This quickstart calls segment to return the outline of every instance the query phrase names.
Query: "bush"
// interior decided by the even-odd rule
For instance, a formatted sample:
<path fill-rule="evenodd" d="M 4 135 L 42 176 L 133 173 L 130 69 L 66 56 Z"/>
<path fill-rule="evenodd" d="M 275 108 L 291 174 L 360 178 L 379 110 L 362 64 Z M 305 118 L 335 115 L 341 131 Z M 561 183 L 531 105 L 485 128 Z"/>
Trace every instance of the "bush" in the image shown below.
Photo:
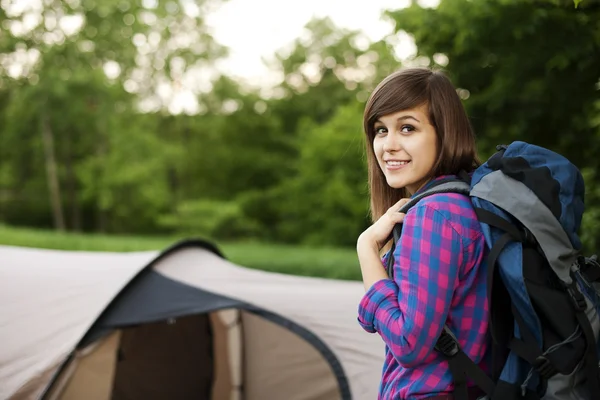
<path fill-rule="evenodd" d="M 181 234 L 201 236 L 222 239 L 233 239 L 243 237 L 247 237 L 256 235 L 259 228 L 257 224 L 244 216 L 241 208 L 237 202 L 231 201 L 230 202 L 206 199 L 181 202 L 176 208 L 176 212 L 159 217 L 159 225 Z"/>

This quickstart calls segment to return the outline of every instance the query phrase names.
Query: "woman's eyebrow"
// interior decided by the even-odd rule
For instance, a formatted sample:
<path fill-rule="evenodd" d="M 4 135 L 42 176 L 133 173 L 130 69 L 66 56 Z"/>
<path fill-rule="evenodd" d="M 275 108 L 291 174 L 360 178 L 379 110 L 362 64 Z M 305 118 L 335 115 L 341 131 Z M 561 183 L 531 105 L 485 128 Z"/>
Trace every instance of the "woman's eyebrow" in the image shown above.
<path fill-rule="evenodd" d="M 404 115 L 406 116 L 402 116 L 397 119 L 397 122 L 404 121 L 410 119 L 414 120 L 415 121 L 420 123 L 420 121 L 418 119 L 411 115 Z"/>
<path fill-rule="evenodd" d="M 398 118 L 397 118 L 396 122 L 404 121 L 410 119 L 420 123 L 420 121 L 415 117 L 411 115 L 405 115 Z M 374 121 L 374 124 L 380 124 L 384 125 L 384 123 L 379 119 L 378 119 Z"/>

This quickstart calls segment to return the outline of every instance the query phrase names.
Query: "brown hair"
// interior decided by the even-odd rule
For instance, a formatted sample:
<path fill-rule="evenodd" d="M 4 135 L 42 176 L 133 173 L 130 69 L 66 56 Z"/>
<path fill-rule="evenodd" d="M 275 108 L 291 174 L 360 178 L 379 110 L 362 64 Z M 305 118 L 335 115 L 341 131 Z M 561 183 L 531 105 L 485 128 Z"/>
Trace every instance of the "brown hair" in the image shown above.
<path fill-rule="evenodd" d="M 439 154 L 428 179 L 438 176 L 458 174 L 462 170 L 470 172 L 480 164 L 477 154 L 474 134 L 469 119 L 453 84 L 442 72 L 424 68 L 409 68 L 395 72 L 388 76 L 375 88 L 366 105 L 363 120 L 366 142 L 369 185 L 371 196 L 371 215 L 374 222 L 401 198 L 409 196 L 406 189 L 394 189 L 388 185 L 375 157 L 373 146 L 374 133 L 374 124 L 380 117 L 411 108 L 422 106 L 427 106 L 430 122 L 435 129 L 437 135 Z"/>

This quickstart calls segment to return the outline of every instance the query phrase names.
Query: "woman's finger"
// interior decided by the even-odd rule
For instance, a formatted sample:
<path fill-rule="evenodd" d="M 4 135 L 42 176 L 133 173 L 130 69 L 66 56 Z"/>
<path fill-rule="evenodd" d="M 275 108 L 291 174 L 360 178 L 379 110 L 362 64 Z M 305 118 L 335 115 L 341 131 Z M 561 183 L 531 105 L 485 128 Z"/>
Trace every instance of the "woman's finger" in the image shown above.
<path fill-rule="evenodd" d="M 405 213 L 402 213 L 397 210 L 393 211 L 395 210 L 390 209 L 386 214 L 390 223 L 394 224 L 402 222 L 405 216 Z"/>
<path fill-rule="evenodd" d="M 404 213 L 397 212 L 393 214 L 393 219 L 394 223 L 401 223 L 404 219 L 406 214 Z"/>

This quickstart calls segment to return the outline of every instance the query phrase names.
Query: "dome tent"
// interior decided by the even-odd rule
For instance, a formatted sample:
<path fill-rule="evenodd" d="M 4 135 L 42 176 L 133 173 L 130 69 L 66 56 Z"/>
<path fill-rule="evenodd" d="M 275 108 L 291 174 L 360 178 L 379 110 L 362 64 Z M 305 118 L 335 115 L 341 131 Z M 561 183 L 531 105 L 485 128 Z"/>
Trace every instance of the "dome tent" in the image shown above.
<path fill-rule="evenodd" d="M 370 399 L 376 396 L 383 360 L 383 343 L 377 336 L 365 333 L 356 322 L 356 308 L 364 292 L 363 283 L 287 275 L 250 269 L 228 262 L 216 247 L 204 241 L 193 240 L 178 243 L 162 252 L 105 253 L 93 252 L 72 252 L 0 246 L 0 344 L 0 399 L 179 399 L 284 399 L 288 400 Z"/>

